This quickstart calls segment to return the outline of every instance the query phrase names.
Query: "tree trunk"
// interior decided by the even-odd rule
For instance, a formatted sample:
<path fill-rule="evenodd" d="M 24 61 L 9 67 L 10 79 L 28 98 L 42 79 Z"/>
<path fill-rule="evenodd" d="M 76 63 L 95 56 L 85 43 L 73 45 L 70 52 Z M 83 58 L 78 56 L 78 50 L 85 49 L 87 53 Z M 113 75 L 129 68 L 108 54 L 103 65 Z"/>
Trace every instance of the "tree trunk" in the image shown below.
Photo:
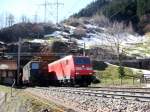
<path fill-rule="evenodd" d="M 121 86 L 122 84 L 122 76 L 121 78 Z"/>

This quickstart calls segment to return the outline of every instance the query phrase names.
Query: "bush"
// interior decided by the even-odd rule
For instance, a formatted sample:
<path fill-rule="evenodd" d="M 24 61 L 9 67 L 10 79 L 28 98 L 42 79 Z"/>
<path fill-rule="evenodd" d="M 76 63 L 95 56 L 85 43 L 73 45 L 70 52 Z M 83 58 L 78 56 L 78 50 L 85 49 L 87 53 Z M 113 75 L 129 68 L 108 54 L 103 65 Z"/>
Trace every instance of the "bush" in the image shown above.
<path fill-rule="evenodd" d="M 93 68 L 96 70 L 104 70 L 109 66 L 107 64 L 102 61 L 95 61 L 91 62 L 93 63 Z"/>
<path fill-rule="evenodd" d="M 96 78 L 98 77 L 93 77 L 93 79 L 92 83 L 95 84 L 101 83 L 100 79 Z"/>
<path fill-rule="evenodd" d="M 119 74 L 119 78 L 121 78 L 125 77 L 125 71 L 123 66 L 119 66 L 118 69 Z"/>

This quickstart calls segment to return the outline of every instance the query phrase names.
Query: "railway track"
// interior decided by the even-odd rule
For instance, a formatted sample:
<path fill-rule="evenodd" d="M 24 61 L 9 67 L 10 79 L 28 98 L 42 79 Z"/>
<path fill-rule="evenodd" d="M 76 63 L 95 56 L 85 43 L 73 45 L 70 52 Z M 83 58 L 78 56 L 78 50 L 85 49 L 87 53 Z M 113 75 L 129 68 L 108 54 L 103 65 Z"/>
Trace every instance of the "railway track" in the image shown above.
<path fill-rule="evenodd" d="M 98 88 L 82 88 L 64 87 L 37 87 L 33 88 L 27 88 L 27 91 L 32 93 L 33 94 L 37 95 L 42 98 L 48 99 L 53 102 L 57 104 L 58 101 L 58 104 L 68 108 L 74 110 L 78 112 L 90 112 L 115 111 L 119 112 L 123 111 L 132 112 L 137 111 L 141 112 L 145 111 L 149 112 L 150 110 L 150 105 L 149 107 L 150 99 L 150 92 L 142 89 L 137 90 L 133 89 L 129 90 L 125 89 L 118 89 Z"/>
<path fill-rule="evenodd" d="M 142 87 L 90 87 L 92 86 L 88 87 L 88 88 L 95 89 L 116 89 L 127 90 L 125 89 L 132 90 L 149 90 L 150 92 L 150 88 Z"/>
<path fill-rule="evenodd" d="M 150 96 L 150 88 L 80 88 L 82 89 L 78 88 L 76 89 L 79 90 L 84 90 L 89 91 L 87 90 L 94 91 L 102 91 L 106 92 L 104 91 L 113 92 L 120 92 L 133 93 L 145 94 L 149 94 Z"/>
<path fill-rule="evenodd" d="M 86 95 L 91 96 L 99 97 L 114 98 L 119 99 L 136 100 L 146 102 L 150 102 L 150 88 L 131 88 L 133 89 L 129 88 L 102 88 L 76 88 L 58 87 L 60 88 L 56 87 L 57 88 L 53 87 L 48 87 L 50 88 L 37 88 L 39 89 L 43 89 L 47 90 L 51 89 L 51 91 L 60 92 L 62 92 L 74 94 Z"/>

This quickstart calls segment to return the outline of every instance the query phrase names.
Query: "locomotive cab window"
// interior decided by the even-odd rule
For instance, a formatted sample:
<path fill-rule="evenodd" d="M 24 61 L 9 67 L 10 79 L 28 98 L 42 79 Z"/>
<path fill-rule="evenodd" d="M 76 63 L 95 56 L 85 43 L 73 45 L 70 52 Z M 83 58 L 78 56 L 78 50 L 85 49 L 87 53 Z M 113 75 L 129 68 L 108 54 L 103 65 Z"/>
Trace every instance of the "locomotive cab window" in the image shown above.
<path fill-rule="evenodd" d="M 75 57 L 74 59 L 74 63 L 77 64 L 91 64 L 90 61 L 90 59 L 86 57 Z"/>
<path fill-rule="evenodd" d="M 39 69 L 39 64 L 37 63 L 32 63 L 31 66 L 32 69 Z"/>

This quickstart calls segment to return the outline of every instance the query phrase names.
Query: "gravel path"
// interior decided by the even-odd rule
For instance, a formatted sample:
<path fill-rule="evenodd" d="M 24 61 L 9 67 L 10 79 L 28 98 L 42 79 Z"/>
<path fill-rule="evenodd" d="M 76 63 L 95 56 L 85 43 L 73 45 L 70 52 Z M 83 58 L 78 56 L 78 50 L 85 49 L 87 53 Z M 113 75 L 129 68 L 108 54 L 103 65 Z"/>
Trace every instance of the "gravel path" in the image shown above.
<path fill-rule="evenodd" d="M 2 112 L 3 105 L 5 100 L 5 94 L 4 93 L 0 93 L 0 112 Z"/>
<path fill-rule="evenodd" d="M 51 88 L 46 89 L 42 89 L 30 88 L 26 90 L 41 97 L 52 100 L 57 103 L 61 104 L 62 105 L 70 108 L 77 111 L 78 112 L 150 112 L 150 102 L 143 102 L 131 100 L 117 99 L 101 97 L 91 96 L 67 93 L 63 92 L 59 92 L 60 89 L 63 89 L 61 88 L 55 88 L 51 87 Z M 55 92 L 54 90 L 55 89 Z"/>
<path fill-rule="evenodd" d="M 0 93 L 0 104 L 1 104 L 4 98 L 4 93 Z"/>

